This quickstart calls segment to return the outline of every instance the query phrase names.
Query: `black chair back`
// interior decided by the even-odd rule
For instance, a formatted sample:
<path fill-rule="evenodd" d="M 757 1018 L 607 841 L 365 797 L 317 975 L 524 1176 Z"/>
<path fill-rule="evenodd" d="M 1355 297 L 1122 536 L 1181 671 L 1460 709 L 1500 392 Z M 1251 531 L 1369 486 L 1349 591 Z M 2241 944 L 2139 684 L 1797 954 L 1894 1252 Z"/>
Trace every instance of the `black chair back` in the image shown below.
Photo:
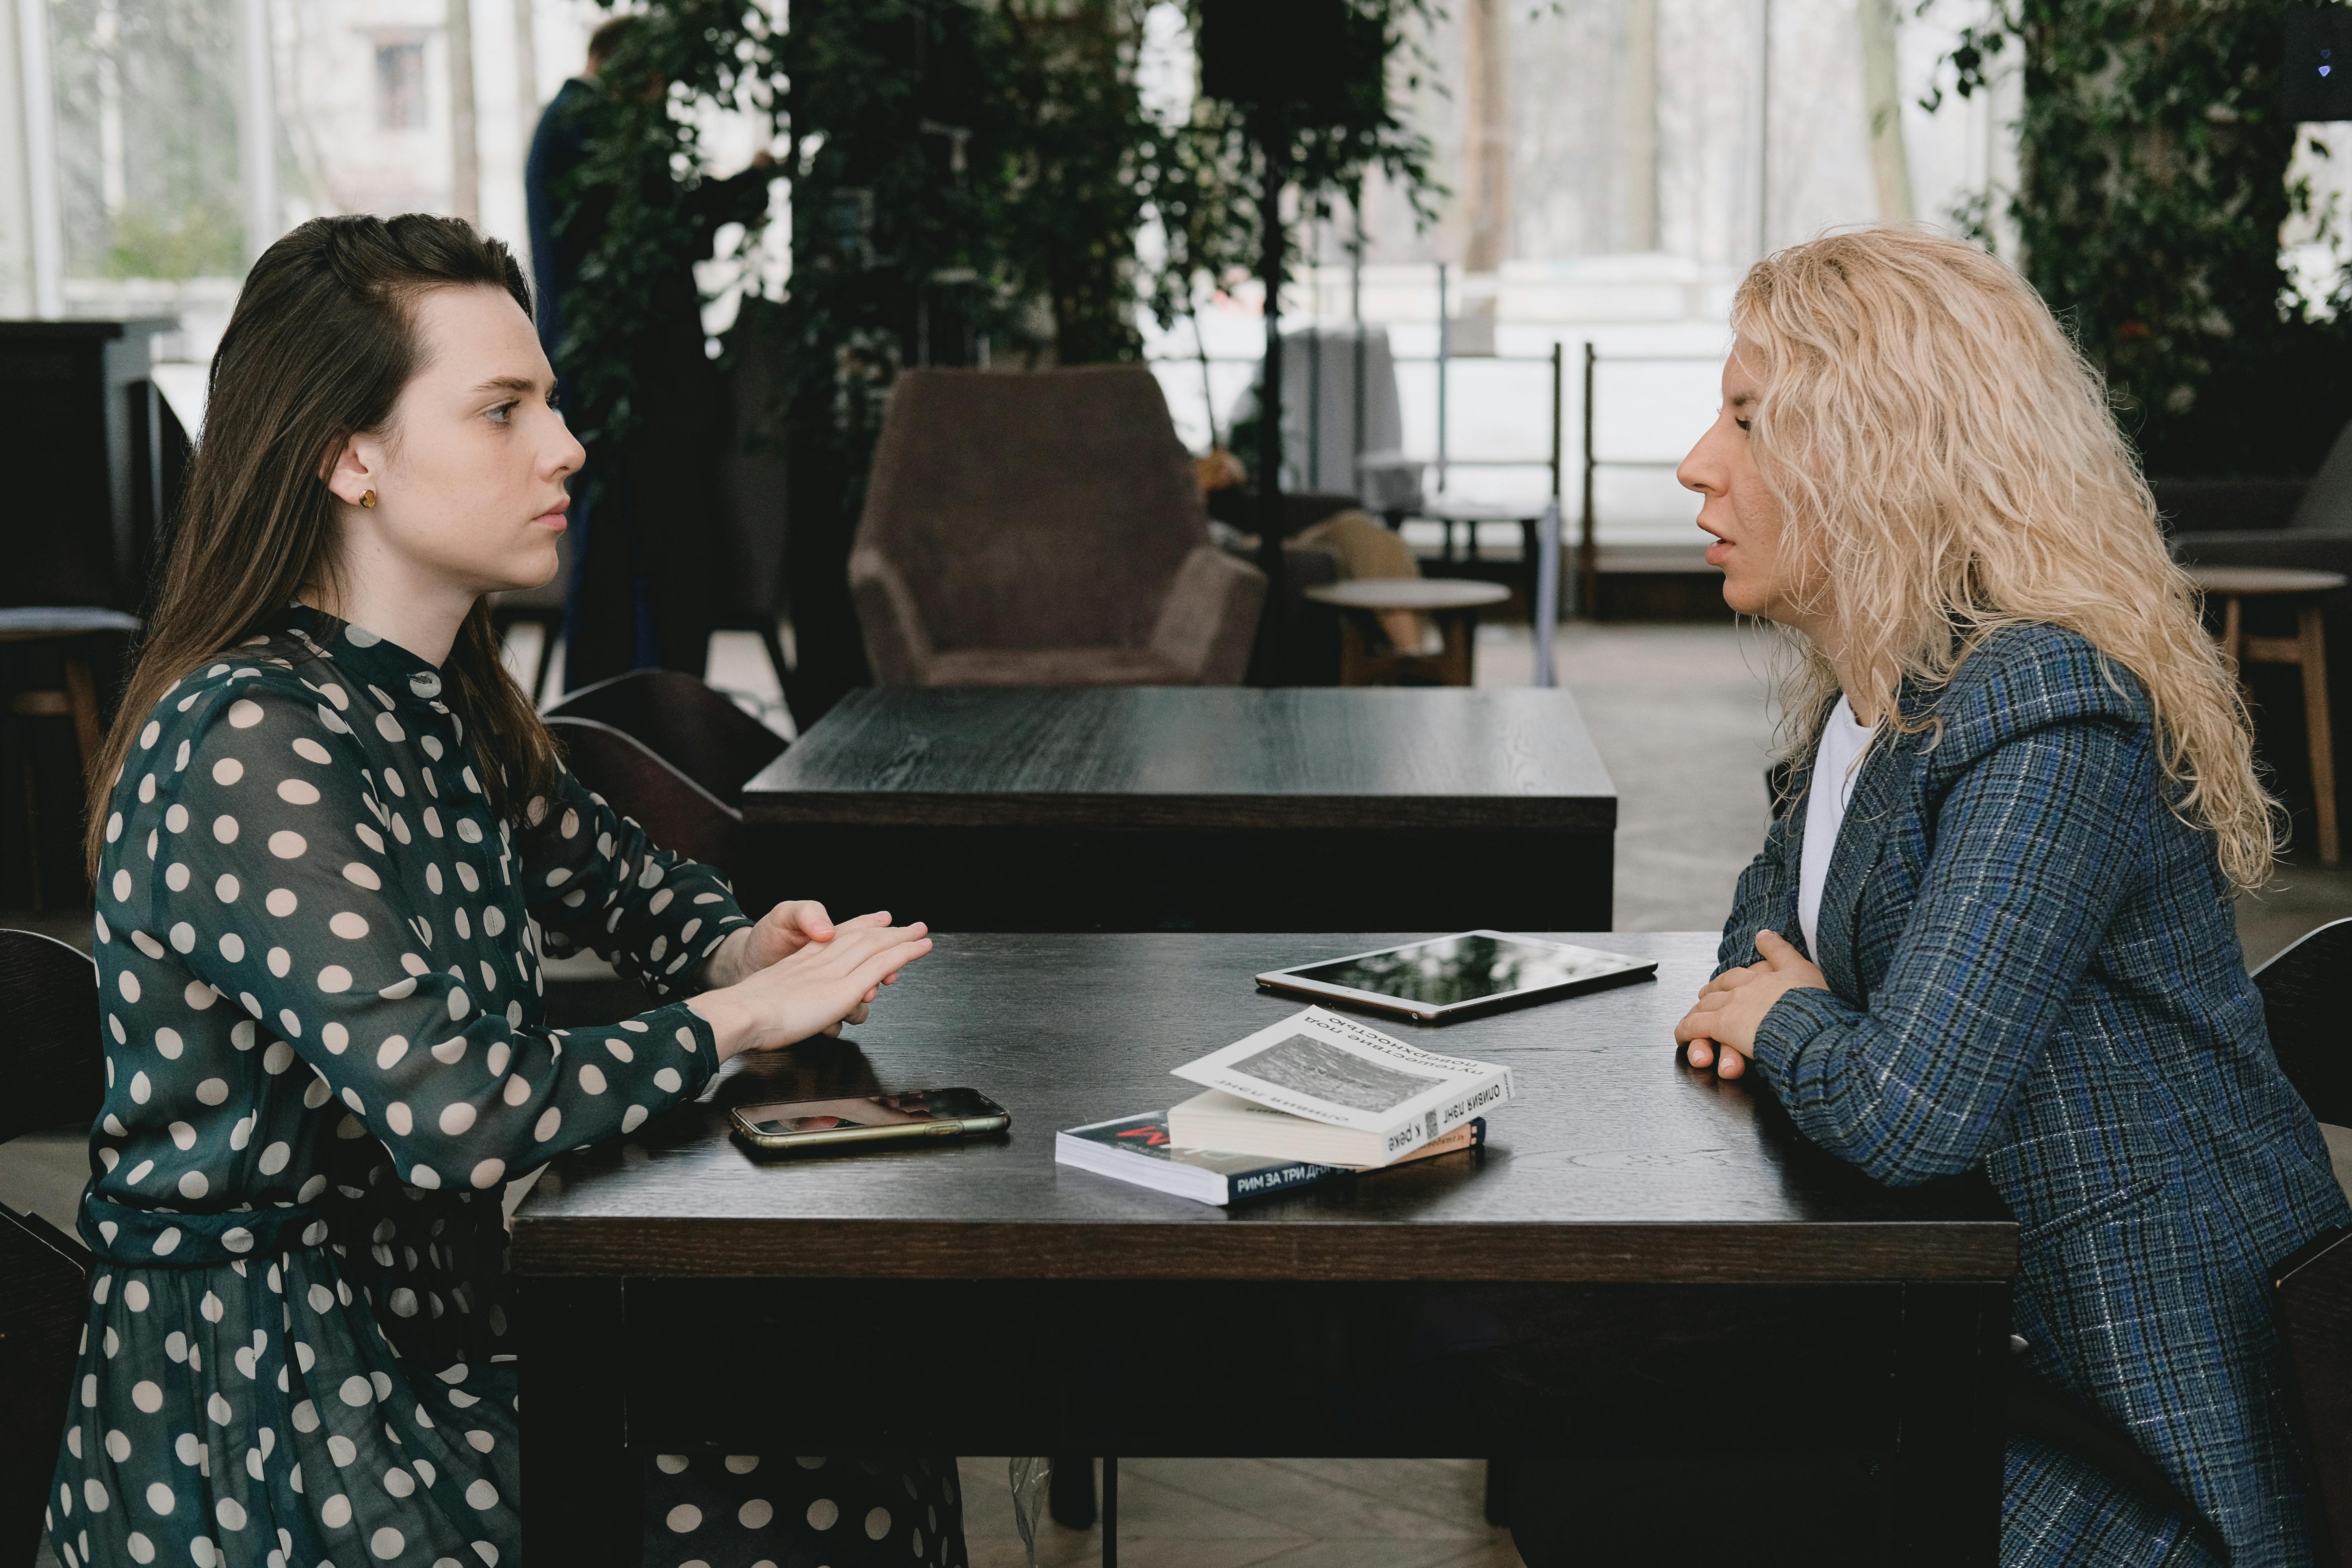
<path fill-rule="evenodd" d="M 85 1249 L 42 1219 L 0 1202 L 0 1563 L 31 1563 L 37 1555 L 56 1447 L 64 1422 L 82 1324 L 89 1258 Z M 66 944 L 30 931 L 0 929 L 0 1143 L 28 1131 L 91 1121 L 104 1091 L 99 990 L 91 960 Z"/>
<path fill-rule="evenodd" d="M 2352 1064 L 2342 1048 L 2345 1007 L 2352 1002 L 2352 918 L 2319 926 L 2270 960 L 2252 976 L 2264 1000 L 2272 1045 L 2284 1073 L 2321 1121 L 2352 1127 Z"/>
<path fill-rule="evenodd" d="M 692 675 L 670 669 L 642 669 L 583 687 L 550 709 L 548 717 L 592 721 L 631 736 L 717 801 L 731 808 L 740 805 L 743 784 L 787 748 L 785 740 Z"/>
<path fill-rule="evenodd" d="M 2325 1234 L 2275 1268 L 2273 1306 L 2289 1366 L 2292 1394 L 2302 1418 L 2311 1479 L 2311 1521 L 2317 1561 L 2352 1568 L 2352 1229 Z M 2352 1126 L 2352 1065 L 2342 1060 L 2343 1009 L 2352 999 L 2352 918 L 2318 927 L 2265 963 L 2253 976 L 2263 997 L 2273 1047 L 2285 1074 L 2320 1121 Z"/>
<path fill-rule="evenodd" d="M 659 847 L 709 865 L 732 877 L 741 823 L 740 813 L 634 736 L 609 723 L 571 715 L 556 715 L 547 721 L 573 774 L 623 815 L 635 820 Z"/>

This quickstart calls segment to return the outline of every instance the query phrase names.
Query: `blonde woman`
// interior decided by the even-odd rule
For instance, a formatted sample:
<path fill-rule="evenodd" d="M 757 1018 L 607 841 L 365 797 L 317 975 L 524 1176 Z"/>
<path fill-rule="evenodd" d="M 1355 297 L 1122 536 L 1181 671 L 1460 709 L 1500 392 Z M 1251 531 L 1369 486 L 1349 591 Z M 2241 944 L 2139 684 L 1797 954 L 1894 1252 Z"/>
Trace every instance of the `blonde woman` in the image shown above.
<path fill-rule="evenodd" d="M 2283 1399 L 2266 1268 L 2323 1229 L 2352 1221 L 2311 1114 L 2278 1069 L 2233 931 L 2231 895 L 2269 877 L 2275 816 L 2252 765 L 2246 713 L 2159 534 L 2150 497 L 2092 374 L 2037 296 L 2006 266 L 1973 247 L 1921 233 L 1880 228 L 1819 238 L 1759 263 L 1738 290 L 1720 416 L 1682 465 L 1733 608 L 1779 624 L 1800 651 L 1790 800 L 1738 886 L 1716 976 L 1675 1032 L 1693 1068 L 1761 1076 L 1808 1139 L 1891 1185 L 1983 1168 L 2021 1225 L 2011 1340 L 2018 1373 L 2100 1417 L 2129 1447 L 2102 1456 L 2015 1434 L 2004 1466 L 2004 1563 L 2308 1564 L 2303 1469 Z"/>

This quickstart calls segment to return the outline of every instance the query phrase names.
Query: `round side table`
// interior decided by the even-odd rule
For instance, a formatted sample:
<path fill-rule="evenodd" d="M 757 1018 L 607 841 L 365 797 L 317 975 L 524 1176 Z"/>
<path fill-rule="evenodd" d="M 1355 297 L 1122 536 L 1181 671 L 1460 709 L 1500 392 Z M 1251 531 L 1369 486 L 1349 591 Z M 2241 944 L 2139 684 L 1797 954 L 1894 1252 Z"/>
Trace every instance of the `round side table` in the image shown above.
<path fill-rule="evenodd" d="M 2283 568 L 2216 566 L 2186 568 L 2207 598 L 2220 597 L 2223 604 L 2222 650 L 2232 665 L 2273 664 L 2297 667 L 2301 678 L 2316 808 L 2320 858 L 2326 866 L 2339 864 L 2340 854 L 2322 612 L 2317 596 L 2347 586 L 2347 577 L 2338 573 Z M 2242 601 L 2251 598 L 2277 598 L 2294 601 L 2297 617 L 2297 634 L 2291 637 L 2247 637 L 2242 627 Z"/>
<path fill-rule="evenodd" d="M 1473 684 L 1473 649 L 1477 610 L 1509 599 L 1508 590 L 1497 584 L 1465 580 L 1413 578 L 1357 579 L 1307 588 L 1306 597 L 1342 610 L 1341 686 L 1428 683 L 1466 687 Z M 1442 651 L 1433 656 L 1375 651 L 1371 624 L 1376 613 L 1401 610 L 1431 616 L 1444 638 Z"/>

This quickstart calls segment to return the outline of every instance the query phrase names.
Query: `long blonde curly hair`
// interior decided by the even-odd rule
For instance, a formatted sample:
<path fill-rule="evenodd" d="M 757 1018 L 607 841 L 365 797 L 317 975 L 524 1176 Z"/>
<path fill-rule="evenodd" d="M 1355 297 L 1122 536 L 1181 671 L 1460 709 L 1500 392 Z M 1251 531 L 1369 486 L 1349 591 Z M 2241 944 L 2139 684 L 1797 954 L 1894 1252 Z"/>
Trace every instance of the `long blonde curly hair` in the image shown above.
<path fill-rule="evenodd" d="M 1775 253 L 1751 268 L 1735 296 L 1731 321 L 1762 391 L 1749 435 L 1762 479 L 1782 510 L 1782 542 L 1814 614 L 1837 629 L 1851 673 L 1888 723 L 1916 730 L 1933 719 L 1902 716 L 1895 694 L 1906 679 L 1930 690 L 1947 682 L 1988 632 L 2019 623 L 2044 623 L 2073 630 L 2137 678 L 2152 703 L 2168 805 L 2177 816 L 2214 835 L 2221 870 L 2239 889 L 2258 888 L 2272 875 L 2282 819 L 2252 765 L 2251 723 L 2233 673 L 2201 625 L 2198 590 L 2168 556 L 2150 490 L 2113 417 L 2100 374 L 2083 359 L 2037 293 L 2010 267 L 1977 247 L 1919 229 L 1877 226 L 1829 235 Z M 1841 680 L 1822 652 L 1799 637 L 1798 671 L 1783 695 L 1790 755 L 1808 752 Z"/>

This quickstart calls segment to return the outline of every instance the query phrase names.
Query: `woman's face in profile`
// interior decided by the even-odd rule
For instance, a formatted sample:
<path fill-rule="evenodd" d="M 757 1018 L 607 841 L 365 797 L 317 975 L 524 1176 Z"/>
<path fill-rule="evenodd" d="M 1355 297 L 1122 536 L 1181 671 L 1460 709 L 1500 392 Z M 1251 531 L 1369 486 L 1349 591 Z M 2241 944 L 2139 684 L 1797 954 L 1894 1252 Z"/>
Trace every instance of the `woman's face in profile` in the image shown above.
<path fill-rule="evenodd" d="M 1724 573 L 1724 600 L 1738 613 L 1794 625 L 1800 617 L 1794 607 L 1801 588 L 1790 563 L 1783 562 L 1781 510 L 1762 481 L 1749 443 L 1749 426 L 1762 386 L 1748 367 L 1761 359 L 1744 340 L 1736 343 L 1722 374 L 1722 401 L 1717 418 L 1677 468 L 1677 480 L 1704 498 L 1696 524 L 1717 540 L 1707 551 L 1706 561 Z"/>
<path fill-rule="evenodd" d="M 333 489 L 352 503 L 365 488 L 376 490 L 375 507 L 344 509 L 345 554 L 372 553 L 411 578 L 431 580 L 474 595 L 543 584 L 554 576 L 568 501 L 564 480 L 584 461 L 584 452 L 551 403 L 553 375 L 531 323 L 510 296 L 491 288 L 443 288 L 425 294 L 415 306 L 421 366 L 403 391 L 385 433 L 352 439 Z M 367 472 L 352 477 L 352 457 L 362 458 Z"/>

